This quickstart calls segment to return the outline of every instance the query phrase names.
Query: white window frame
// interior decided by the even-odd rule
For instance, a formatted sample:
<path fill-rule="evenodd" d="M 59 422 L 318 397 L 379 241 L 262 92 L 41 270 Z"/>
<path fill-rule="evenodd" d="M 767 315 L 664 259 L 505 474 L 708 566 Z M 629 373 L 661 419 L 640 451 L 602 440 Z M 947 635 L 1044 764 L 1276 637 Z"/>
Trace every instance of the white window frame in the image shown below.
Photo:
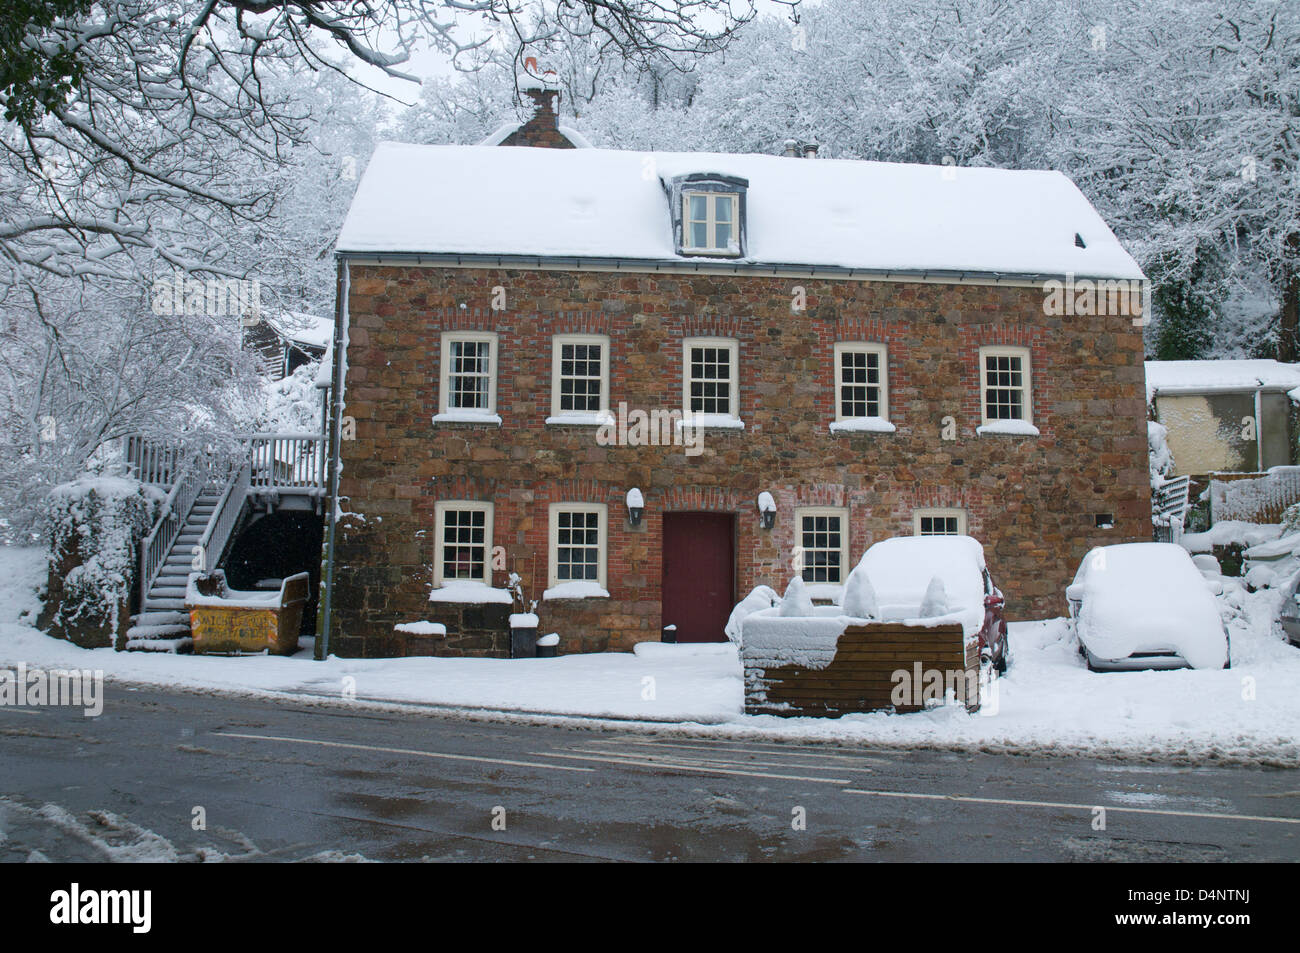
<path fill-rule="evenodd" d="M 682 190 L 682 250 L 689 253 L 728 256 L 738 256 L 740 243 L 740 196 L 738 192 L 696 190 Z M 730 201 L 732 218 L 729 222 L 735 249 L 711 244 L 707 246 L 697 246 L 692 243 L 693 234 L 692 223 L 702 221 L 691 216 L 691 201 L 692 197 L 704 197 L 706 201 L 706 216 L 703 220 L 710 243 L 716 242 L 717 212 L 717 203 L 722 200 Z"/>
<path fill-rule="evenodd" d="M 740 421 L 739 408 L 740 393 L 739 388 L 739 341 L 733 338 L 713 337 L 688 337 L 683 339 L 682 350 L 682 411 L 684 424 L 691 421 L 698 415 L 691 410 L 691 350 L 696 347 L 706 347 L 726 349 L 730 352 L 729 401 L 729 411 L 725 414 L 702 411 L 698 414 L 706 420 L 710 417 L 722 417 Z"/>
<path fill-rule="evenodd" d="M 818 516 L 837 517 L 840 521 L 840 578 L 836 580 L 804 580 L 807 585 L 844 585 L 851 568 L 849 542 L 849 509 L 838 507 L 812 506 L 808 507 L 797 507 L 794 512 L 796 540 L 795 545 L 799 548 L 802 561 L 800 576 L 809 568 L 805 554 L 809 551 L 804 548 L 804 532 L 803 521 L 805 517 L 814 518 Z"/>
<path fill-rule="evenodd" d="M 497 383 L 499 374 L 498 355 L 498 335 L 494 332 L 456 331 L 445 331 L 440 338 L 439 415 L 473 414 L 489 417 L 496 415 L 497 397 Z M 452 374 L 450 346 L 458 342 L 489 343 L 488 408 L 454 408 L 449 405 L 451 393 L 450 385 Z"/>
<path fill-rule="evenodd" d="M 437 588 L 449 583 L 462 582 L 479 582 L 491 586 L 492 570 L 494 520 L 494 504 L 490 502 L 474 501 L 448 501 L 435 502 L 435 524 L 434 583 Z M 485 513 L 484 528 L 484 563 L 482 576 L 477 578 L 455 577 L 448 579 L 444 577 L 444 534 L 446 526 L 445 514 L 448 510 L 459 511 L 480 511 Z"/>
<path fill-rule="evenodd" d="M 946 507 L 948 508 L 924 508 L 913 510 L 913 535 L 922 536 L 921 525 L 923 518 L 939 518 L 946 519 L 955 517 L 957 521 L 957 534 L 926 534 L 930 535 L 967 535 L 967 514 L 965 510 L 960 508 Z"/>
<path fill-rule="evenodd" d="M 841 359 L 844 354 L 852 353 L 873 354 L 878 355 L 880 374 L 879 418 L 889 421 L 888 360 L 888 350 L 885 344 L 862 342 L 839 342 L 834 345 L 834 386 L 835 420 L 840 421 L 868 418 L 864 417 L 847 417 L 843 416 L 842 386 L 843 388 Z"/>
<path fill-rule="evenodd" d="M 548 512 L 548 571 L 549 589 L 571 582 L 593 582 L 602 589 L 607 589 L 608 525 L 608 505 L 601 503 L 562 502 L 550 504 Z M 558 579 L 559 517 L 561 512 L 598 513 L 598 557 L 597 570 L 598 576 L 596 580 L 562 580 Z"/>
<path fill-rule="evenodd" d="M 978 365 L 978 392 L 980 404 L 982 425 L 987 426 L 1005 423 L 1009 420 L 1020 420 L 1028 424 L 1033 425 L 1032 374 L 1032 359 L 1031 350 L 1026 347 L 1002 346 L 987 346 L 979 348 Z M 1022 399 L 1022 416 L 1018 418 L 989 418 L 988 413 L 989 406 L 987 399 L 986 361 L 987 357 L 1017 357 L 1021 359 L 1022 373 L 1022 383 L 1020 387 Z M 1009 389 L 1001 387 L 996 389 Z"/>
<path fill-rule="evenodd" d="M 610 414 L 610 401 L 609 384 L 611 359 L 610 352 L 610 339 L 607 335 L 559 334 L 552 337 L 552 349 L 553 353 L 551 391 L 551 416 L 556 418 L 563 417 L 589 417 L 594 422 L 599 422 L 599 418 L 606 417 Z M 561 401 L 561 383 L 562 347 L 567 344 L 574 345 L 599 345 L 602 351 L 600 374 L 601 397 L 600 406 L 596 411 L 563 410 L 560 405 Z"/>

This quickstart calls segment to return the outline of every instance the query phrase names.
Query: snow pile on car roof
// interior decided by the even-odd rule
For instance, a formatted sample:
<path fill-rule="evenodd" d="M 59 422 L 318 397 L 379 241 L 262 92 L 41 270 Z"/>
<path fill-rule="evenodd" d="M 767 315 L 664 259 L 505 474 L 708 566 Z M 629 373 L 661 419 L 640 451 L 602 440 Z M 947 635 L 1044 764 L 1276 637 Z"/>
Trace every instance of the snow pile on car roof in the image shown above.
<path fill-rule="evenodd" d="M 1169 543 L 1130 543 L 1092 549 L 1081 566 L 1075 582 L 1083 587 L 1079 623 L 1088 648 L 1099 659 L 1120 660 L 1137 653 L 1175 652 L 1194 668 L 1220 668 L 1226 660 L 1226 639 L 1217 604 L 1202 576 L 1183 547 Z"/>
<path fill-rule="evenodd" d="M 910 624 L 936 625 L 960 622 L 968 638 L 976 636 L 983 625 L 985 611 L 983 573 L 985 563 L 982 545 L 971 536 L 914 536 L 893 538 L 874 544 L 864 555 L 854 571 L 865 573 L 875 591 L 881 619 L 885 621 L 900 621 Z M 947 611 L 928 616 L 922 609 L 932 610 L 925 597 L 935 578 L 941 582 Z"/>

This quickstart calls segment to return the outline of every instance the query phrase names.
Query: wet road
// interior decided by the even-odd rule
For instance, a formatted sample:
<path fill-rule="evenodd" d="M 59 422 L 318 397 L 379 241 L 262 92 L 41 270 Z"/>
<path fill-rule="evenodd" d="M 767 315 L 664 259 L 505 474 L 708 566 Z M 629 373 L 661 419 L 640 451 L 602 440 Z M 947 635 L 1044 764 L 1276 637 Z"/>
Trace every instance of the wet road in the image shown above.
<path fill-rule="evenodd" d="M 1093 760 L 706 740 L 593 729 L 472 722 L 438 714 L 401 714 L 108 686 L 103 716 L 85 719 L 79 710 L 0 708 L 0 860 L 282 859 L 461 860 L 726 860 L 730 861 L 937 860 L 1300 860 L 1300 770 L 1178 767 Z"/>

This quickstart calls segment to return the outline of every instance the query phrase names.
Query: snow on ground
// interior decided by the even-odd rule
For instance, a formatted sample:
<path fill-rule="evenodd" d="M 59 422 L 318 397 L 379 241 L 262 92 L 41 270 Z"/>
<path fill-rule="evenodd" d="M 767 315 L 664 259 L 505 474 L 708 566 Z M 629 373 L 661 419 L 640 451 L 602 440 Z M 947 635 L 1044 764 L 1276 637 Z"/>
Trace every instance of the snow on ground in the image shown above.
<path fill-rule="evenodd" d="M 1247 593 L 1238 582 L 1228 579 L 1221 605 L 1230 620 L 1233 669 L 1093 674 L 1086 669 L 1062 619 L 1011 624 L 1012 667 L 980 714 L 953 707 L 906 715 L 872 714 L 826 719 L 742 715 L 742 675 L 734 645 L 680 646 L 646 643 L 634 654 L 614 653 L 519 661 L 480 659 L 334 659 L 315 663 L 305 649 L 292 657 L 239 658 L 175 656 L 83 649 L 49 638 L 18 618 L 20 608 L 34 609 L 33 587 L 42 580 L 44 561 L 39 550 L 0 549 L 0 664 L 101 669 L 111 679 L 197 690 L 315 697 L 345 705 L 344 691 L 354 688 L 358 704 L 401 703 L 512 711 L 521 719 L 564 714 L 616 719 L 623 728 L 635 727 L 635 720 L 658 722 L 650 730 L 749 738 L 842 741 L 867 745 L 920 746 L 1133 756 L 1201 762 L 1236 761 L 1294 764 L 1300 756 L 1300 650 L 1286 644 L 1274 625 L 1280 590 Z"/>

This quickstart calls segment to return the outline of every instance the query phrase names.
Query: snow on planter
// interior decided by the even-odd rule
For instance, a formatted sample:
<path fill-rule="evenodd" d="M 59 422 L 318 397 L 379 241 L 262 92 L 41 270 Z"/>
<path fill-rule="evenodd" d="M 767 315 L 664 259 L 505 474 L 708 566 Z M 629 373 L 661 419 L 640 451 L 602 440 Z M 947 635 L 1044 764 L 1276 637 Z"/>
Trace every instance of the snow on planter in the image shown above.
<path fill-rule="evenodd" d="M 777 607 L 761 607 L 767 595 L 757 590 L 732 611 L 739 631 L 747 713 L 834 715 L 891 708 L 900 711 L 916 710 L 937 699 L 920 696 L 921 682 L 943 684 L 968 708 L 979 707 L 980 632 L 984 624 L 984 561 L 982 545 L 970 537 L 899 537 L 873 545 L 845 581 L 843 605 L 813 606 L 801 579 L 795 578 Z"/>

